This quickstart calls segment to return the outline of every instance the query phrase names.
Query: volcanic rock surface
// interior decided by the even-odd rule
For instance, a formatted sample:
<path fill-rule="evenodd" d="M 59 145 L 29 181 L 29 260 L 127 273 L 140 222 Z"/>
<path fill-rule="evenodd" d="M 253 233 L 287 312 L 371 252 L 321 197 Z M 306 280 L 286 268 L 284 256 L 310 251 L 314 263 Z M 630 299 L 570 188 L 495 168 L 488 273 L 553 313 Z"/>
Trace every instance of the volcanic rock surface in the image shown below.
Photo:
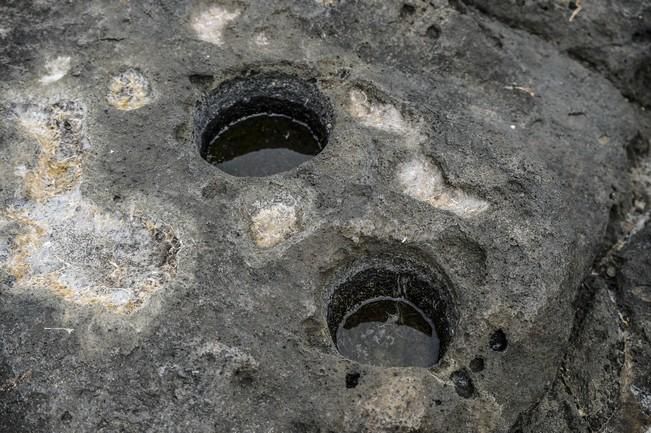
<path fill-rule="evenodd" d="M 72 2 L 6 0 L 0 10 L 0 432 L 229 432 L 233 433 L 554 432 L 648 433 L 651 428 L 651 253 L 649 140 L 651 133 L 651 5 L 648 1 L 484 0 L 337 0 L 93 1 Z M 420 302 L 445 302 L 445 351 L 432 368 L 373 366 L 344 359 L 331 338 L 328 310 L 334 294 L 353 274 L 370 268 L 413 273 L 436 282 L 437 296 L 418 294 Z M 202 158 L 200 149 L 208 101 L 236 80 L 262 83 L 276 95 L 297 94 L 295 80 L 305 83 L 305 107 L 316 97 L 328 145 L 314 158 L 289 171 L 266 177 L 232 177 Z"/>

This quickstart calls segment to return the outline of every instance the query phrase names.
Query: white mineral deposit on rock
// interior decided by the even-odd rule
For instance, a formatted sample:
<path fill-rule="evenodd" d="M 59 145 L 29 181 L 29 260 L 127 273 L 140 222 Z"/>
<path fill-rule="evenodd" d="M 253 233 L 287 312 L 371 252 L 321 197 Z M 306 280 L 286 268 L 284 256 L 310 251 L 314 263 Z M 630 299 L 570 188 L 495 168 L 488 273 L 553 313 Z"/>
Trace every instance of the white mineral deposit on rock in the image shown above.
<path fill-rule="evenodd" d="M 299 231 L 300 225 L 300 218 L 295 204 L 275 203 L 265 207 L 260 208 L 251 218 L 251 234 L 253 239 L 260 248 L 270 248 L 277 245 Z"/>
<path fill-rule="evenodd" d="M 139 109 L 146 105 L 152 101 L 152 92 L 150 84 L 146 77 L 139 71 L 135 69 L 129 69 L 111 78 L 109 85 L 109 92 L 107 95 L 107 100 L 111 106 L 119 110 L 127 111 Z"/>
<path fill-rule="evenodd" d="M 240 16 L 241 12 L 237 9 L 230 11 L 220 6 L 213 6 L 192 16 L 191 21 L 192 28 L 197 36 L 200 40 L 220 46 L 224 44 L 223 33 L 228 24 Z"/>
<path fill-rule="evenodd" d="M 45 65 L 46 71 L 47 69 L 47 74 L 41 77 L 40 82 L 44 84 L 49 84 L 57 81 L 64 77 L 69 71 L 71 66 L 71 58 L 68 56 L 60 56 L 48 61 Z"/>
<path fill-rule="evenodd" d="M 396 179 L 403 193 L 415 199 L 429 204 L 434 207 L 448 211 L 462 217 L 469 217 L 485 211 L 489 206 L 487 202 L 466 192 L 459 188 L 451 187 L 446 183 L 442 173 L 438 167 L 423 158 L 417 158 L 398 166 Z"/>

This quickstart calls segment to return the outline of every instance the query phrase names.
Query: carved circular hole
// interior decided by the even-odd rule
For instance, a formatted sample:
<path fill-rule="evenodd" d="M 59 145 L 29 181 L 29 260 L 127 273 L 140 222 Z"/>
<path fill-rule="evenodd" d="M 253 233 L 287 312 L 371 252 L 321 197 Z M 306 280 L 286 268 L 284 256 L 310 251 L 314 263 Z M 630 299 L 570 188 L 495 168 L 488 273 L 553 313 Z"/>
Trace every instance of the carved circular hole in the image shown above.
<path fill-rule="evenodd" d="M 347 278 L 335 288 L 328 306 L 328 324 L 331 336 L 338 350 L 344 357 L 362 363 L 388 367 L 431 367 L 437 363 L 448 347 L 451 335 L 448 288 L 437 275 L 424 273 L 408 266 L 372 266 L 357 272 Z"/>
<path fill-rule="evenodd" d="M 237 79 L 226 82 L 210 93 L 198 110 L 195 119 L 195 135 L 201 156 L 207 161 L 230 175 L 245 177 L 261 177 L 288 171 L 319 154 L 326 145 L 333 122 L 333 116 L 331 106 L 314 83 L 301 80 L 295 77 L 264 75 Z"/>

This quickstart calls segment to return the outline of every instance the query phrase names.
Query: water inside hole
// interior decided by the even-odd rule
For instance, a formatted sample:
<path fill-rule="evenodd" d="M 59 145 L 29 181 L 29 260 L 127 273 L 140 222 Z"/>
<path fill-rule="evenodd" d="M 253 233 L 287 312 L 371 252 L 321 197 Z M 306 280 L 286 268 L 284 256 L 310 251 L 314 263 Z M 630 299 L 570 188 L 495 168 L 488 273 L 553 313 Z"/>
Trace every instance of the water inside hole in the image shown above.
<path fill-rule="evenodd" d="M 358 362 L 382 366 L 406 366 L 429 367 L 435 364 L 439 358 L 440 341 L 433 324 L 418 307 L 402 298 L 380 297 L 366 301 L 345 316 L 337 331 L 336 338 L 337 347 L 341 354 L 350 359 Z"/>
<path fill-rule="evenodd" d="M 312 158 L 322 150 L 321 143 L 312 130 L 307 124 L 286 115 L 270 113 L 259 113 L 239 119 L 218 132 L 207 147 L 206 160 L 215 165 L 225 172 L 235 176 L 251 176 L 256 177 L 267 176 L 289 170 Z"/>

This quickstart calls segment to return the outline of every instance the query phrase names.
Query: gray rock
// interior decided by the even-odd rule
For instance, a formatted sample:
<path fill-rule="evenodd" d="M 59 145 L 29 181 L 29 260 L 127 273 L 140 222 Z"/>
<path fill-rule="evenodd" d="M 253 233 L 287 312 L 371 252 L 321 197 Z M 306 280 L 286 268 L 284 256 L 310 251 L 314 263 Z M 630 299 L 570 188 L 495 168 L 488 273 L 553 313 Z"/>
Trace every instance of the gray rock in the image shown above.
<path fill-rule="evenodd" d="M 581 404 L 553 422 L 561 433 L 600 424 L 611 410 L 612 385 L 621 357 L 618 330 L 601 319 L 617 312 L 600 291 L 587 329 L 601 334 L 605 345 L 597 349 L 574 331 L 579 287 L 602 248 L 612 209 L 622 203 L 629 187 L 627 147 L 643 129 L 640 113 L 608 79 L 564 54 L 564 48 L 453 3 L 322 0 L 214 3 L 164 0 L 159 2 L 5 2 L 0 7 L 0 106 L 4 107 L 0 127 L 0 219 L 1 271 L 13 280 L 0 290 L 0 432 L 435 432 L 505 432 L 523 423 L 537 403 L 549 398 L 550 411 L 564 405 L 551 391 L 576 393 Z M 264 178 L 238 178 L 227 175 L 201 158 L 198 146 L 202 104 L 225 80 L 278 77 L 277 96 L 292 90 L 281 80 L 288 74 L 313 84 L 333 111 L 328 145 L 319 155 L 291 171 Z M 329 333 L 328 304 L 334 291 L 355 271 L 371 266 L 410 271 L 430 279 L 439 293 L 428 301 L 445 301 L 447 346 L 439 363 L 431 368 L 388 368 L 354 363 L 339 355 Z M 559 366 L 597 371 L 603 356 L 613 357 L 592 390 L 580 374 L 564 389 L 558 389 Z M 508 343 L 503 351 L 491 350 L 491 336 L 501 328 Z M 638 403 L 646 401 L 647 384 L 634 380 Z M 576 421 L 585 407 L 596 421 Z M 478 356 L 484 359 L 483 371 L 469 367 Z"/>
<path fill-rule="evenodd" d="M 621 90 L 624 95 L 646 106 L 651 105 L 651 90 L 648 84 L 651 80 L 651 5 L 648 1 L 630 0 L 614 2 L 603 0 L 564 1 L 556 0 L 468 0 L 464 2 L 473 6 L 481 13 L 498 20 L 508 26 L 529 32 L 556 45 L 559 50 L 590 68 L 604 74 Z"/>

